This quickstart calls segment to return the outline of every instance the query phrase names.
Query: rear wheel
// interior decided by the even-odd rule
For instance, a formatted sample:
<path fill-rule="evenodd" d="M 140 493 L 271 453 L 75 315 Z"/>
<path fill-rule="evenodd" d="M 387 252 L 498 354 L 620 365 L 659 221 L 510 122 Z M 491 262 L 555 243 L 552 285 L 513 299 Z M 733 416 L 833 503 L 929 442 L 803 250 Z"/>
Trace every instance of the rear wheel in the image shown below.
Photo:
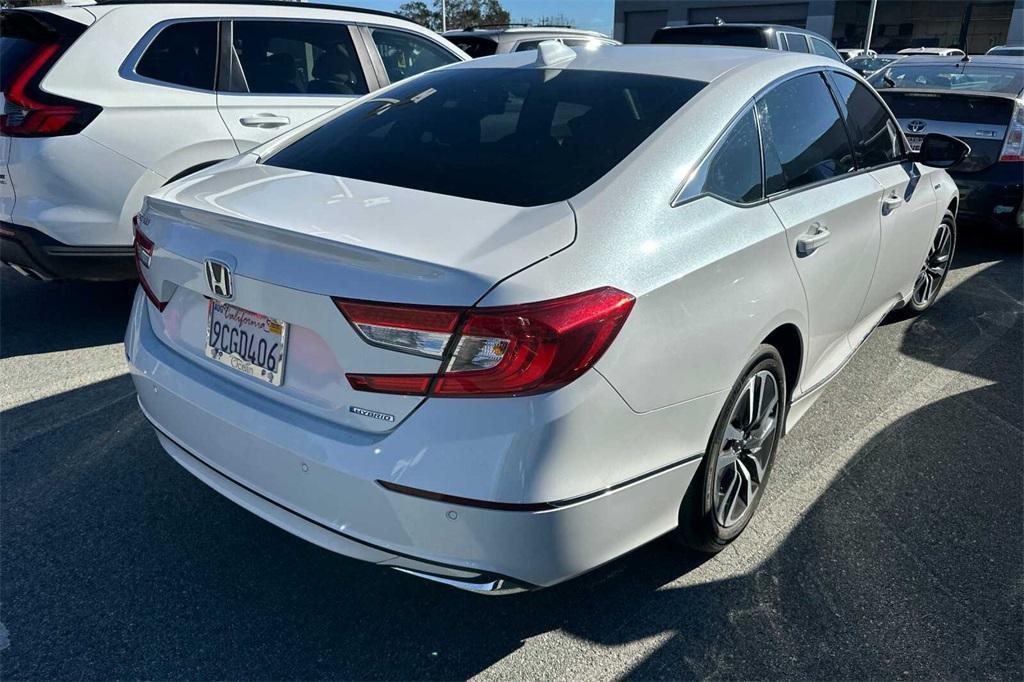
<path fill-rule="evenodd" d="M 679 534 L 685 545 L 697 550 L 710 553 L 718 552 L 740 535 L 754 514 L 765 489 L 783 429 L 788 395 L 783 364 L 779 353 L 773 346 L 761 345 L 730 392 L 717 422 L 702 463 L 681 507 Z"/>

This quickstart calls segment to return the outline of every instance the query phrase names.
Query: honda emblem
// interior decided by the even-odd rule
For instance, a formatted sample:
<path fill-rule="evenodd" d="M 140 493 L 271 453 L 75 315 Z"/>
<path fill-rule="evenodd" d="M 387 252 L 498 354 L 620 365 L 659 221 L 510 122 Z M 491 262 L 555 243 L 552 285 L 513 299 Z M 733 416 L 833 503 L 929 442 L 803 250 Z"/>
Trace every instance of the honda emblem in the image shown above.
<path fill-rule="evenodd" d="M 206 276 L 209 288 L 212 293 L 218 297 L 224 299 L 231 299 L 233 295 L 232 275 L 228 266 L 222 262 L 210 259 L 207 259 L 205 264 Z"/>

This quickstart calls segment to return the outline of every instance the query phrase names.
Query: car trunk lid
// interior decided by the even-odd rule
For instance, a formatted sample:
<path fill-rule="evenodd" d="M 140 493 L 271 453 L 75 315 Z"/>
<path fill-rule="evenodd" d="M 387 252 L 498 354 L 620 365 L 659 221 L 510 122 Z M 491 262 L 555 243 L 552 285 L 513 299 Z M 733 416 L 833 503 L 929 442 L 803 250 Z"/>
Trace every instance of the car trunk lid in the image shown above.
<path fill-rule="evenodd" d="M 507 206 L 256 164 L 250 157 L 175 183 L 148 201 L 141 230 L 154 244 L 152 259 L 144 275 L 155 296 L 168 304 L 162 313 L 150 305 L 151 322 L 163 341 L 230 383 L 319 418 L 368 431 L 392 430 L 423 398 L 355 391 L 346 379 L 346 373 L 434 373 L 441 361 L 369 345 L 336 308 L 331 297 L 418 305 L 471 306 L 502 279 L 570 245 L 575 237 L 575 219 L 566 202 L 530 208 Z M 288 323 L 283 382 L 278 387 L 211 360 L 206 355 L 210 300 L 224 297 L 213 289 L 206 270 L 208 260 L 229 268 L 233 283 L 229 304 Z"/>
<path fill-rule="evenodd" d="M 955 169 L 959 172 L 975 172 L 983 170 L 998 161 L 1014 108 L 1014 100 L 1011 96 L 979 93 L 936 91 L 903 91 L 882 89 L 880 93 L 893 112 L 912 144 L 928 133 L 943 133 L 963 139 L 972 148 L 969 156 Z"/>

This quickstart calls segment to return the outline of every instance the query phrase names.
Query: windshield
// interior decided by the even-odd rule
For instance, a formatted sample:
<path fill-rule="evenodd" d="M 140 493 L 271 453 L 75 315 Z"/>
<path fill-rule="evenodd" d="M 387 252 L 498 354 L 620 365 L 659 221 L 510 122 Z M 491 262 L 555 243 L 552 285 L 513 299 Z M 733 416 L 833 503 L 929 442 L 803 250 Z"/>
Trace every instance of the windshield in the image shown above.
<path fill-rule="evenodd" d="M 1024 47 L 998 47 L 991 50 L 986 54 L 998 56 L 1024 56 Z"/>
<path fill-rule="evenodd" d="M 1017 95 L 1024 89 L 1024 70 L 1013 66 L 974 65 L 957 60 L 952 60 L 946 64 L 920 64 L 911 59 L 899 62 L 874 74 L 869 81 L 875 88 L 881 90 L 889 88 L 942 90 L 984 92 Z"/>
<path fill-rule="evenodd" d="M 495 55 L 498 45 L 496 41 L 486 38 L 474 36 L 444 36 L 451 42 L 468 54 L 473 58 L 477 58 L 487 56 Z"/>
<path fill-rule="evenodd" d="M 708 45 L 716 45 L 765 48 L 769 46 L 763 30 L 758 28 L 722 27 L 694 27 L 662 28 L 655 33 L 652 42 L 656 44 Z"/>
<path fill-rule="evenodd" d="M 580 70 L 458 68 L 432 72 L 384 91 L 377 97 L 345 111 L 267 159 L 269 165 L 511 205 L 534 206 L 568 199 L 595 182 L 623 159 L 707 83 L 660 76 Z"/>
<path fill-rule="evenodd" d="M 846 62 L 848 66 L 856 70 L 873 72 L 893 62 L 897 58 L 889 57 L 855 57 Z"/>

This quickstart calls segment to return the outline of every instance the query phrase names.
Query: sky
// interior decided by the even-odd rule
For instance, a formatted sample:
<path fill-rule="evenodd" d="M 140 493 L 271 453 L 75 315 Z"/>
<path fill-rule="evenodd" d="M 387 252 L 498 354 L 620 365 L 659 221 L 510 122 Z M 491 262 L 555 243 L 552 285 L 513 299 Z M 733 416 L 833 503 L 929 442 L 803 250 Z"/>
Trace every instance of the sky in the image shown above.
<path fill-rule="evenodd" d="M 541 17 L 563 15 L 575 23 L 576 28 L 594 30 L 611 35 L 613 19 L 613 0 L 501 0 L 502 4 L 509 12 L 514 23 L 524 19 L 539 20 Z M 390 11 L 395 11 L 404 0 L 342 0 L 343 4 Z M 428 5 L 432 4 L 431 0 L 427 0 Z"/>

